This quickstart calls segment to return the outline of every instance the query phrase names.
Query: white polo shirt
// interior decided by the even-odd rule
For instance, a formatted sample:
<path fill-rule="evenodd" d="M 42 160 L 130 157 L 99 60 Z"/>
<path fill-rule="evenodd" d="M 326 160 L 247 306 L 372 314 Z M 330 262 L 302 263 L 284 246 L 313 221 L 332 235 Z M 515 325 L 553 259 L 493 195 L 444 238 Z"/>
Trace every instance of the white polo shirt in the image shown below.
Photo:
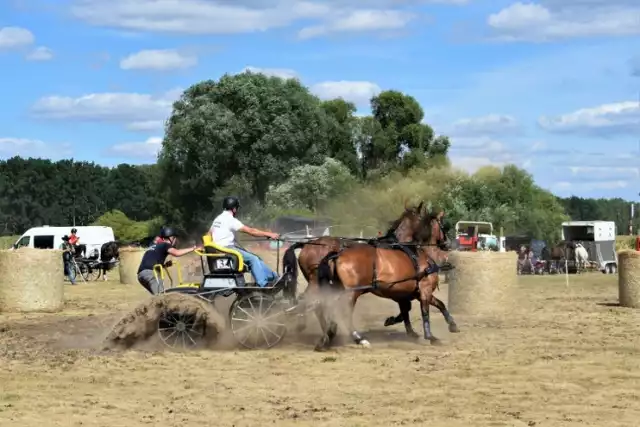
<path fill-rule="evenodd" d="M 210 230 L 212 234 L 214 242 L 219 245 L 225 247 L 232 246 L 235 242 L 235 234 L 233 234 L 245 225 L 236 218 L 233 215 L 231 211 L 224 211 L 215 218 L 211 226 Z"/>

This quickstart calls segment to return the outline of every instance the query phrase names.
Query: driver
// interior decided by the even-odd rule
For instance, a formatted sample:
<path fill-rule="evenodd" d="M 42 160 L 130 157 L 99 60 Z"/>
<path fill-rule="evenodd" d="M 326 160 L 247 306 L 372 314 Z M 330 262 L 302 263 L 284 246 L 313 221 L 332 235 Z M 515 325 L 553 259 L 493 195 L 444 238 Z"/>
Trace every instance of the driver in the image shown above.
<path fill-rule="evenodd" d="M 71 230 L 71 234 L 69 237 L 69 244 L 71 244 L 73 246 L 77 246 L 80 239 L 77 235 L 77 230 L 76 228 L 72 228 Z"/>
<path fill-rule="evenodd" d="M 159 235 L 151 246 L 145 251 L 138 269 L 137 275 L 139 283 L 148 291 L 153 295 L 156 295 L 162 291 L 162 287 L 154 275 L 154 266 L 158 264 L 164 264 L 168 255 L 179 257 L 186 255 L 198 249 L 195 245 L 189 248 L 181 249 L 180 250 L 175 248 L 177 240 L 177 234 L 172 228 L 164 226 L 161 230 Z"/>
<path fill-rule="evenodd" d="M 223 212 L 214 219 L 209 232 L 213 240 L 217 245 L 233 249 L 241 253 L 255 280 L 257 286 L 264 287 L 278 280 L 278 275 L 266 265 L 262 259 L 256 255 L 238 246 L 235 241 L 235 236 L 234 232 L 239 231 L 255 237 L 266 237 L 272 239 L 279 239 L 278 234 L 246 226 L 236 218 L 237 212 L 240 206 L 239 200 L 235 197 L 229 196 L 222 201 Z"/>

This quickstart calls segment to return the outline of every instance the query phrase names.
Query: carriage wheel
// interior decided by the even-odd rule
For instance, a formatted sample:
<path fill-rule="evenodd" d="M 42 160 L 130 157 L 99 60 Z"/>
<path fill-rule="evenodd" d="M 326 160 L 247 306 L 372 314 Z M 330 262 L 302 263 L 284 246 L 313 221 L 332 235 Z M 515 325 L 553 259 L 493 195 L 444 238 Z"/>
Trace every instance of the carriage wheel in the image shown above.
<path fill-rule="evenodd" d="M 89 278 L 86 280 L 96 281 L 101 277 L 102 271 L 101 267 L 99 263 L 91 263 L 93 264 L 88 264 L 89 272 Z"/>
<path fill-rule="evenodd" d="M 82 264 L 79 264 L 81 274 L 85 281 L 94 281 L 98 279 L 100 275 L 100 270 L 90 265 L 85 263 L 80 263 Z"/>
<path fill-rule="evenodd" d="M 231 306 L 229 315 L 230 327 L 234 336 L 239 343 L 246 348 L 253 349 L 267 349 L 275 346 L 283 339 L 287 331 L 285 321 L 285 314 L 277 300 L 270 294 L 252 294 L 238 297 Z"/>
<path fill-rule="evenodd" d="M 203 320 L 198 320 L 194 314 L 188 314 L 165 310 L 160 317 L 158 324 L 158 333 L 164 344 L 173 349 L 184 349 L 182 350 L 192 349 L 200 346 L 204 343 L 205 339 L 206 326 Z"/>

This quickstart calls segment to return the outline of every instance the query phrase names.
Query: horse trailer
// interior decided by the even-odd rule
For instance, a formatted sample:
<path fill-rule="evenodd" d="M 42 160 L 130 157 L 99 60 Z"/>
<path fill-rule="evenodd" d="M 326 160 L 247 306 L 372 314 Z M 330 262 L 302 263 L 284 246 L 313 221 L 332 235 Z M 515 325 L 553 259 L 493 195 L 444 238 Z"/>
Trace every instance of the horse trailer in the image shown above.
<path fill-rule="evenodd" d="M 614 221 L 570 221 L 562 223 L 562 238 L 563 240 L 582 244 L 589 254 L 589 260 L 594 262 L 598 265 L 598 269 L 606 274 L 616 274 L 618 264 L 615 242 L 616 238 L 616 226 Z"/>

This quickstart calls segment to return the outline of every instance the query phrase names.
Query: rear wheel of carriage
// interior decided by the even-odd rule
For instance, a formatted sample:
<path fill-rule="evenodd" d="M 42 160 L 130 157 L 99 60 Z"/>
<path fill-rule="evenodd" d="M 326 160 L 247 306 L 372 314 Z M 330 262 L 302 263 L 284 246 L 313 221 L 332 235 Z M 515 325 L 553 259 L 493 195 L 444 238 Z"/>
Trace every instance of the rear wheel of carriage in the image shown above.
<path fill-rule="evenodd" d="M 281 342 L 287 331 L 285 320 L 286 315 L 279 301 L 272 295 L 260 293 L 254 293 L 246 295 L 239 296 L 230 307 L 229 316 L 229 326 L 237 342 L 247 349 L 267 349 L 273 347 Z"/>

